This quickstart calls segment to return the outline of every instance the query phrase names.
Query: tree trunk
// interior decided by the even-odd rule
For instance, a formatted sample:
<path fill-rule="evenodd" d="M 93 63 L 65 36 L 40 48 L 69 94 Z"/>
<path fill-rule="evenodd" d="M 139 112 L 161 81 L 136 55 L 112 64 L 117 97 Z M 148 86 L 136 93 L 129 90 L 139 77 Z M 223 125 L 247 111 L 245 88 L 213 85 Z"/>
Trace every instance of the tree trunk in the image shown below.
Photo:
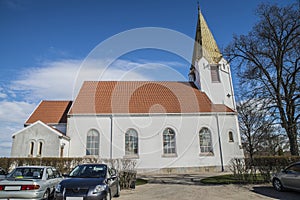
<path fill-rule="evenodd" d="M 297 128 L 295 126 L 289 125 L 286 127 L 284 127 L 287 132 L 287 134 L 289 139 L 290 145 L 290 152 L 292 156 L 299 156 L 299 149 L 297 139 Z"/>

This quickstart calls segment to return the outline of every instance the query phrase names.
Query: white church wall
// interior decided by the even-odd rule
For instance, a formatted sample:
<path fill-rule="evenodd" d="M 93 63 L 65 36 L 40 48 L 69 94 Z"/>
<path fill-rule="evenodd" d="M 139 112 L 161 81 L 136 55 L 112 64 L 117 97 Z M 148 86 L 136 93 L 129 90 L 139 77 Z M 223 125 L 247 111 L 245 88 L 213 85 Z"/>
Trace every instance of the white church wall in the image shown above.
<path fill-rule="evenodd" d="M 70 144 L 69 157 L 82 157 L 86 156 L 86 148 L 87 134 L 91 129 L 98 130 L 100 137 L 100 144 L 99 142 L 100 149 L 99 156 L 102 158 L 110 158 L 110 145 L 111 121 L 109 117 L 83 116 L 72 116 L 68 118 L 68 124 L 67 131 L 68 135 L 71 139 Z"/>
<path fill-rule="evenodd" d="M 86 134 L 91 129 L 95 129 L 99 131 L 100 135 L 100 158 L 110 158 L 110 144 L 111 124 L 113 129 L 112 144 L 112 158 L 116 159 L 123 158 L 132 158 L 137 160 L 137 168 L 140 170 L 170 168 L 199 167 L 216 166 L 221 166 L 221 162 L 217 119 L 215 115 L 207 114 L 201 115 L 187 114 L 181 115 L 138 115 L 134 116 L 120 115 L 113 116 L 113 122 L 111 123 L 111 118 L 106 116 L 100 116 L 96 117 L 90 116 L 73 116 L 69 118 L 68 134 L 72 139 L 70 149 L 70 157 L 85 157 Z M 234 143 L 228 143 L 228 129 L 237 134 L 236 119 L 235 115 L 228 115 L 224 116 L 220 115 L 218 118 L 219 122 L 220 137 L 222 149 L 223 163 L 225 166 L 234 155 L 241 155 L 239 144 L 238 135 L 234 135 Z M 125 155 L 125 132 L 132 128 L 136 130 L 138 134 L 138 157 L 129 157 Z M 163 132 L 165 128 L 171 128 L 175 131 L 176 137 L 176 156 L 172 156 L 164 155 L 163 150 Z M 206 155 L 200 154 L 199 132 L 202 127 L 208 128 L 212 134 L 213 155 Z"/>
<path fill-rule="evenodd" d="M 13 135 L 13 141 L 11 153 L 11 157 L 39 157 L 37 156 L 46 157 L 59 157 L 60 146 L 60 142 L 59 135 L 53 132 L 50 127 L 47 128 L 44 124 L 43 126 L 40 122 L 38 123 L 33 124 L 30 126 L 25 128 L 17 133 Z M 42 143 L 42 151 L 40 156 L 39 154 L 39 146 L 41 141 Z M 31 141 L 34 144 L 32 154 L 31 153 Z"/>
<path fill-rule="evenodd" d="M 237 117 L 236 115 L 226 116 L 220 115 L 218 117 L 222 143 L 222 146 L 224 146 L 222 154 L 223 155 L 223 159 L 224 165 L 228 165 L 230 162 L 232 158 L 240 158 L 244 157 L 243 150 L 241 146 L 240 134 L 237 126 L 233 126 L 237 121 Z M 232 132 L 233 138 L 233 140 L 230 140 L 229 136 L 229 132 Z M 231 126 L 227 125 L 231 123 Z"/>
<path fill-rule="evenodd" d="M 114 142 L 116 149 L 114 147 L 114 158 L 124 158 L 125 152 L 125 132 L 130 128 L 134 128 L 139 133 L 139 147 L 138 162 L 137 169 L 151 169 L 174 168 L 213 166 L 221 166 L 219 143 L 216 125 L 216 118 L 213 116 L 203 115 L 205 116 L 181 115 L 177 116 L 152 116 L 149 118 L 146 116 L 132 117 L 130 118 L 120 117 L 114 120 L 114 125 L 117 125 L 118 129 L 114 128 Z M 204 156 L 206 155 L 200 155 L 199 132 L 202 127 L 206 127 L 210 129 L 212 133 L 212 138 L 214 153 L 214 155 Z M 167 156 L 163 154 L 163 130 L 168 127 L 173 129 L 176 133 L 176 156 Z"/>

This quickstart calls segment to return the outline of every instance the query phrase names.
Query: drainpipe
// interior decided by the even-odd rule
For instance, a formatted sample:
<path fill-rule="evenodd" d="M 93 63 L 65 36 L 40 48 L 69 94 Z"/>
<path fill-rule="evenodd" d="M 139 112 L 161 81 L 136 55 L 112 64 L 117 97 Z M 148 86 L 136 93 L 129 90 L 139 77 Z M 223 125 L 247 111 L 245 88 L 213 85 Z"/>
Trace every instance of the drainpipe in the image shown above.
<path fill-rule="evenodd" d="M 219 124 L 219 119 L 218 114 L 214 115 L 216 116 L 217 127 L 218 137 L 219 147 L 220 153 L 221 167 L 221 171 L 224 172 L 223 156 L 223 155 L 221 143 L 220 129 Z"/>
<path fill-rule="evenodd" d="M 230 66 L 229 69 L 229 79 L 231 94 L 232 102 L 233 106 L 233 110 L 236 111 L 236 106 L 234 92 L 232 80 Z"/>
<path fill-rule="evenodd" d="M 113 138 L 113 117 L 111 114 L 110 119 L 111 123 L 111 127 L 110 131 L 111 129 L 110 136 L 110 159 L 112 159 L 112 153 L 113 145 L 112 147 L 113 143 L 113 140 L 112 142 Z"/>

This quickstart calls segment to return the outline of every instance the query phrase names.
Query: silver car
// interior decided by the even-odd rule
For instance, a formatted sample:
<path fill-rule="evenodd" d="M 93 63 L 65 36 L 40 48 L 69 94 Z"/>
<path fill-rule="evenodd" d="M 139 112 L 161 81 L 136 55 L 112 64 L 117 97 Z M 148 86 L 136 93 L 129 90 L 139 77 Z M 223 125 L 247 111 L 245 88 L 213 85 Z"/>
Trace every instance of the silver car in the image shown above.
<path fill-rule="evenodd" d="M 292 164 L 277 174 L 273 176 L 272 180 L 273 186 L 277 191 L 282 191 L 286 189 L 289 189 L 296 190 L 300 191 L 300 162 L 297 162 Z"/>
<path fill-rule="evenodd" d="M 0 199 L 11 199 L 15 198 L 30 199 L 47 199 L 54 195 L 55 188 L 58 183 L 63 179 L 60 174 L 55 168 L 48 166 L 21 166 L 23 167 L 18 167 L 14 169 L 11 173 L 7 175 L 6 179 L 0 181 Z"/>

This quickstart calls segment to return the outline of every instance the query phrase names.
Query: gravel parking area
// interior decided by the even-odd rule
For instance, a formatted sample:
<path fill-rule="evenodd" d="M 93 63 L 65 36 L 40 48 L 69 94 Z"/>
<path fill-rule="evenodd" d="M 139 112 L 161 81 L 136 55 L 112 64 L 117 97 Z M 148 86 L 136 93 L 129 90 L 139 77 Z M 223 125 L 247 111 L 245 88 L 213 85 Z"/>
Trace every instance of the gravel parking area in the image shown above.
<path fill-rule="evenodd" d="M 147 184 L 139 186 L 134 190 L 121 190 L 121 196 L 116 200 L 157 200 L 155 199 L 164 200 L 172 200 L 176 199 L 187 200 L 213 200 L 234 199 L 238 200 L 242 199 L 261 200 L 279 199 L 286 200 L 300 200 L 300 193 L 294 192 L 277 192 L 269 185 L 219 185 L 215 186 L 199 185 L 190 185 L 168 184 Z"/>

